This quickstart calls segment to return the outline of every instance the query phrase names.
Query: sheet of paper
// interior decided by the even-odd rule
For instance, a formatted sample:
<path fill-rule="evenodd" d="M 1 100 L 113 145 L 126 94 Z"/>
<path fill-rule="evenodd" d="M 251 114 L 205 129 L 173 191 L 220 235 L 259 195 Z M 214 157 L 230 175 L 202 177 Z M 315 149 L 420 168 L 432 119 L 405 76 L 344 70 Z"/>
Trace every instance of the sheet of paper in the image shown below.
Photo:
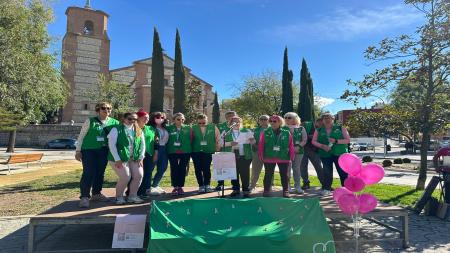
<path fill-rule="evenodd" d="M 118 215 L 116 218 L 113 237 L 112 248 L 143 248 L 144 239 L 145 233 L 146 219 L 146 215 L 132 215 L 124 214 L 122 215 Z"/>
<path fill-rule="evenodd" d="M 220 152 L 212 155 L 213 169 L 213 179 L 218 181 L 219 180 L 226 180 L 235 179 L 237 178 L 236 171 L 235 157 L 234 153 L 230 152 Z"/>

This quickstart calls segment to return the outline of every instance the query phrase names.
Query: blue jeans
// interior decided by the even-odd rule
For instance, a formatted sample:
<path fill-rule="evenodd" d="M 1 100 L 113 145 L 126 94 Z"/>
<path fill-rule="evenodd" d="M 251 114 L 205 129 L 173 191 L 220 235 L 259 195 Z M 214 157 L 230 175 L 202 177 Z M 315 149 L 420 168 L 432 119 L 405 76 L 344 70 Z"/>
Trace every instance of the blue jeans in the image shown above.
<path fill-rule="evenodd" d="M 333 156 L 335 155 L 328 157 L 321 157 L 322 162 L 323 166 L 323 189 L 327 190 L 331 190 L 331 186 L 333 181 L 333 162 L 339 175 L 342 187 L 343 185 L 344 187 L 344 182 L 348 175 L 345 171 L 344 172 L 340 166 L 339 167 L 338 160 L 339 156 Z"/>
<path fill-rule="evenodd" d="M 159 146 L 158 151 L 158 159 L 156 163 L 156 166 L 157 170 L 155 176 L 153 177 L 153 181 L 151 184 L 152 187 L 158 187 L 163 176 L 168 166 L 168 157 L 167 153 L 166 148 L 165 146 Z M 152 174 L 154 167 L 150 170 L 150 174 Z"/>

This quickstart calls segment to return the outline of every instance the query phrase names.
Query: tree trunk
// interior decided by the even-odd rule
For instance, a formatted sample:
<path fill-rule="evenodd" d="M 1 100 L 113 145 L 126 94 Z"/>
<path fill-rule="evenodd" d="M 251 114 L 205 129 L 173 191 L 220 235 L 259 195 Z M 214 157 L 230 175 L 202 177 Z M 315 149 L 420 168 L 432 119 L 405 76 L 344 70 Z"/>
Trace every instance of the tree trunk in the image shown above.
<path fill-rule="evenodd" d="M 420 162 L 419 175 L 418 180 L 416 186 L 416 190 L 422 190 L 426 187 L 425 186 L 427 175 L 427 157 L 429 145 L 430 138 L 429 129 L 427 128 L 423 133 L 422 142 L 420 150 Z"/>
<path fill-rule="evenodd" d="M 12 130 L 9 135 L 8 146 L 6 152 L 9 153 L 14 153 L 15 142 L 16 136 L 16 130 Z"/>

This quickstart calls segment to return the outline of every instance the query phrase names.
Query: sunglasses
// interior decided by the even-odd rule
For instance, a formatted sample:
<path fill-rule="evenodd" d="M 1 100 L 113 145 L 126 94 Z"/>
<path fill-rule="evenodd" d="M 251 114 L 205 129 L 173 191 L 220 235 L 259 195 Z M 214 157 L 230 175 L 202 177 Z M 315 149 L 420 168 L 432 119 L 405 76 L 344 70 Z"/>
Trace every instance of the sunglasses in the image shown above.
<path fill-rule="evenodd" d="M 156 116 L 153 118 L 158 119 L 164 119 L 164 116 L 159 115 L 161 116 Z"/>
<path fill-rule="evenodd" d="M 111 107 L 102 107 L 99 109 L 106 111 L 106 110 L 111 111 Z"/>
<path fill-rule="evenodd" d="M 268 121 L 268 119 L 262 118 L 263 119 L 258 119 L 261 121 Z"/>
<path fill-rule="evenodd" d="M 136 121 L 138 119 L 136 118 L 127 118 L 128 121 Z"/>
<path fill-rule="evenodd" d="M 185 119 L 181 118 L 177 118 L 176 121 L 185 121 Z"/>
<path fill-rule="evenodd" d="M 271 120 L 268 122 L 273 123 L 278 123 L 280 121 L 275 120 Z"/>
<path fill-rule="evenodd" d="M 206 123 L 204 122 L 200 122 L 197 124 L 202 125 L 206 125 Z"/>
<path fill-rule="evenodd" d="M 289 120 L 293 118 L 289 116 L 288 117 L 284 117 L 284 119 L 289 119 Z"/>

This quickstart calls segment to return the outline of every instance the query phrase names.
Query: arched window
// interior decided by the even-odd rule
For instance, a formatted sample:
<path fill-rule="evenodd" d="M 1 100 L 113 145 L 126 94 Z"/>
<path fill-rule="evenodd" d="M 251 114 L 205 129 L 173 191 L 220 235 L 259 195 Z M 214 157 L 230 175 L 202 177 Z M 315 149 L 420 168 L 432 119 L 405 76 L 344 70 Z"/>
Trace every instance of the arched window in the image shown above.
<path fill-rule="evenodd" d="M 88 20 L 87 22 L 86 20 L 83 30 L 83 34 L 88 35 L 94 34 L 93 33 L 94 29 L 94 25 L 93 22 Z"/>

